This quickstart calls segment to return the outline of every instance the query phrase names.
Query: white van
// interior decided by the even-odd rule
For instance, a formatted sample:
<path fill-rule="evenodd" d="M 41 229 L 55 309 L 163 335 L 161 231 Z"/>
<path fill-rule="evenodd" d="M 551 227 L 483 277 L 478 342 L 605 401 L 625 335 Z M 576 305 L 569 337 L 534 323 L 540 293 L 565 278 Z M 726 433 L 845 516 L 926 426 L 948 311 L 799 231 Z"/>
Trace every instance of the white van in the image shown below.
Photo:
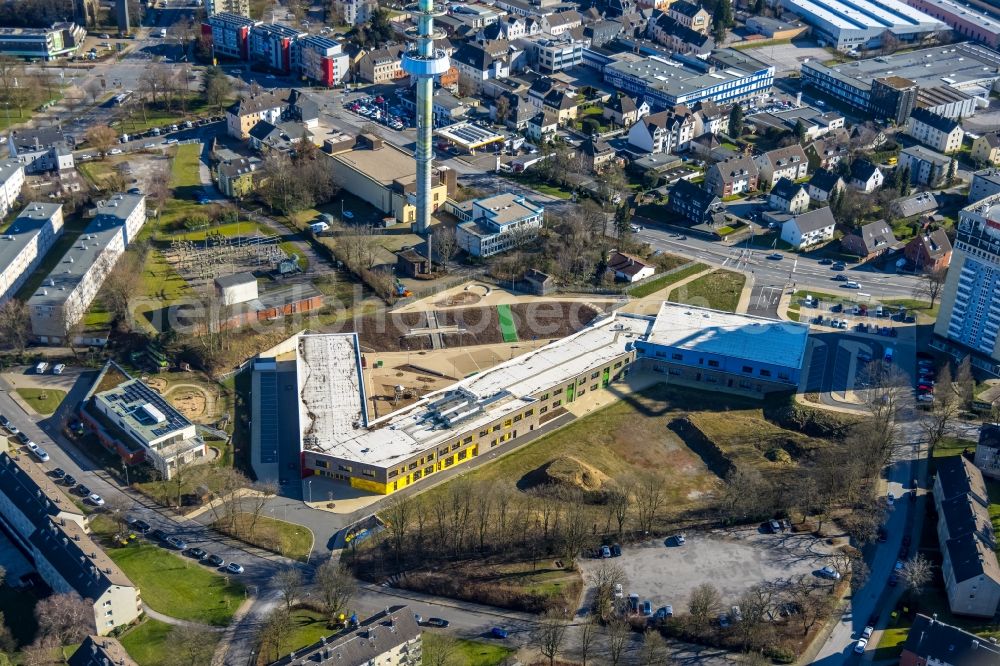
<path fill-rule="evenodd" d="M 327 223 L 322 221 L 317 221 L 319 222 L 314 222 L 309 225 L 312 232 L 317 235 L 323 232 L 328 230 L 331 226 Z"/>
<path fill-rule="evenodd" d="M 847 281 L 844 285 L 845 288 L 852 289 L 860 289 L 861 285 L 858 282 L 854 281 Z"/>
<path fill-rule="evenodd" d="M 39 375 L 43 374 L 47 371 L 49 367 L 48 363 L 43 361 L 38 363 L 35 367 L 35 374 L 39 374 Z"/>

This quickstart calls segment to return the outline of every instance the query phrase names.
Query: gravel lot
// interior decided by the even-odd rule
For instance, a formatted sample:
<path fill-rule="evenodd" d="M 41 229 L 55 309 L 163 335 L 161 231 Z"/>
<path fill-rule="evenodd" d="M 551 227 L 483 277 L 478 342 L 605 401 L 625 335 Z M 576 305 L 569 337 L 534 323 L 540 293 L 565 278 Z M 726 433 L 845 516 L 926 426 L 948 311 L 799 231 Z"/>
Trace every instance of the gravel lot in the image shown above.
<path fill-rule="evenodd" d="M 687 533 L 685 546 L 675 546 L 673 539 L 652 541 L 623 548 L 622 556 L 611 561 L 624 569 L 627 579 L 625 594 L 636 592 L 642 600 L 650 599 L 654 608 L 671 603 L 675 613 L 685 612 L 691 591 L 700 584 L 710 582 L 719 589 L 726 605 L 733 604 L 745 590 L 757 583 L 793 578 L 803 574 L 822 581 L 812 573 L 830 562 L 826 556 L 831 550 L 826 543 L 808 534 L 781 533 L 776 535 L 763 533 L 755 526 L 700 533 Z M 594 574 L 602 560 L 588 559 L 581 563 L 588 605 L 593 592 L 592 583 Z"/>

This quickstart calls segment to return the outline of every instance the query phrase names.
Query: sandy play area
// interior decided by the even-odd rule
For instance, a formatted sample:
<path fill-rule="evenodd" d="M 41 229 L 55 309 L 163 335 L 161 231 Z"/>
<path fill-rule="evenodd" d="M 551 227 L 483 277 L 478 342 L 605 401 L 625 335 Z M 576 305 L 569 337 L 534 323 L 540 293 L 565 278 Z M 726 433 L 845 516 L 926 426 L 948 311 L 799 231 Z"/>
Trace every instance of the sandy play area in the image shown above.
<path fill-rule="evenodd" d="M 199 385 L 191 383 L 184 383 L 170 384 L 161 377 L 149 377 L 145 379 L 145 383 L 159 392 L 183 415 L 191 421 L 201 423 L 211 423 L 218 417 L 218 396 L 216 392 Z"/>

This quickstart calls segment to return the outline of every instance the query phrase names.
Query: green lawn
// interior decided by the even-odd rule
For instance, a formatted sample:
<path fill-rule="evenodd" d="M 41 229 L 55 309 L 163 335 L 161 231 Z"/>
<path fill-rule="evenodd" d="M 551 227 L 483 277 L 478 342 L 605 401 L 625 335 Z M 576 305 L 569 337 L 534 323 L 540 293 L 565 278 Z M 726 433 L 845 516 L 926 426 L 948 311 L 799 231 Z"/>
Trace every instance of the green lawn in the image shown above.
<path fill-rule="evenodd" d="M 898 660 L 902 649 L 902 645 L 905 641 L 908 635 L 909 629 L 909 625 L 905 626 L 889 627 L 884 630 L 875 651 L 875 661 L 879 661 L 891 659 Z"/>
<path fill-rule="evenodd" d="M 630 296 L 637 298 L 643 298 L 663 289 L 677 282 L 707 269 L 709 267 L 700 263 L 696 263 L 670 274 L 660 276 L 629 291 Z"/>
<path fill-rule="evenodd" d="M 288 653 L 310 645 L 318 641 L 323 637 L 336 633 L 337 630 L 328 628 L 325 617 L 320 613 L 307 609 L 295 609 L 291 611 L 292 625 L 291 631 L 282 637 L 282 653 Z"/>
<path fill-rule="evenodd" d="M 171 174 L 171 188 L 200 188 L 201 184 L 199 172 L 201 144 L 185 144 L 178 146 L 172 165 Z"/>
<path fill-rule="evenodd" d="M 232 618 L 233 614 L 245 597 L 244 586 L 235 579 L 225 577 L 207 568 L 153 545 L 140 545 L 117 549 L 108 549 L 108 554 L 141 589 L 144 602 L 156 611 L 173 617 L 216 626 L 226 626 Z"/>
<path fill-rule="evenodd" d="M 230 536 L 251 544 L 299 561 L 308 561 L 314 542 L 313 533 L 307 528 L 299 525 L 265 516 L 258 516 L 253 535 L 249 536 L 249 523 L 252 519 L 251 514 L 244 513 L 237 516 L 237 531 Z M 215 528 L 228 533 L 227 527 L 216 522 Z"/>
<path fill-rule="evenodd" d="M 16 390 L 18 394 L 37 413 L 48 416 L 54 413 L 66 396 L 66 392 L 60 390 L 46 389 L 20 388 Z"/>
<path fill-rule="evenodd" d="M 897 307 L 905 307 L 909 310 L 914 310 L 936 320 L 939 311 L 940 303 L 937 301 L 932 309 L 928 301 L 913 299 L 891 299 L 883 302 L 886 305 Z"/>
<path fill-rule="evenodd" d="M 977 444 L 973 441 L 950 437 L 945 437 L 939 443 L 935 445 L 933 452 L 933 457 L 946 457 L 960 455 L 967 449 L 974 452 Z"/>
<path fill-rule="evenodd" d="M 513 653 L 513 649 L 498 644 L 464 639 L 458 639 L 456 651 L 463 659 L 466 666 L 497 666 Z"/>
<path fill-rule="evenodd" d="M 678 288 L 670 293 L 669 300 L 709 308 L 734 312 L 738 304 L 746 279 L 743 274 L 724 270 L 717 270 Z"/>
<path fill-rule="evenodd" d="M 146 619 L 143 623 L 130 630 L 119 639 L 122 645 L 133 659 L 141 666 L 166 666 L 171 663 L 173 655 L 168 654 L 166 644 L 172 628 L 170 625 L 153 619 Z"/>

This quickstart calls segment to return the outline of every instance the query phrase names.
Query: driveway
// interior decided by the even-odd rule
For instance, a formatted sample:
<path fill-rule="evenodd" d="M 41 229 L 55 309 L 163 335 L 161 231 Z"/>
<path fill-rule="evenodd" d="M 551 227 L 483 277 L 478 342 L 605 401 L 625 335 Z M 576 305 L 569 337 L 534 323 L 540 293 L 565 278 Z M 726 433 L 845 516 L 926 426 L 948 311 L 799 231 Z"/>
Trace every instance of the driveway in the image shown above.
<path fill-rule="evenodd" d="M 676 614 L 686 609 L 692 589 L 707 582 L 716 586 L 722 594 L 724 605 L 734 604 L 744 591 L 758 583 L 808 576 L 829 563 L 830 546 L 809 534 L 790 533 L 766 534 L 755 526 L 686 534 L 686 545 L 675 546 L 673 539 L 651 541 L 623 548 L 622 557 L 610 560 L 623 569 L 627 579 L 625 594 L 636 593 L 643 600 L 651 600 L 653 609 L 666 604 L 672 604 Z M 592 581 L 603 560 L 590 559 L 580 562 L 588 597 L 593 594 Z"/>

